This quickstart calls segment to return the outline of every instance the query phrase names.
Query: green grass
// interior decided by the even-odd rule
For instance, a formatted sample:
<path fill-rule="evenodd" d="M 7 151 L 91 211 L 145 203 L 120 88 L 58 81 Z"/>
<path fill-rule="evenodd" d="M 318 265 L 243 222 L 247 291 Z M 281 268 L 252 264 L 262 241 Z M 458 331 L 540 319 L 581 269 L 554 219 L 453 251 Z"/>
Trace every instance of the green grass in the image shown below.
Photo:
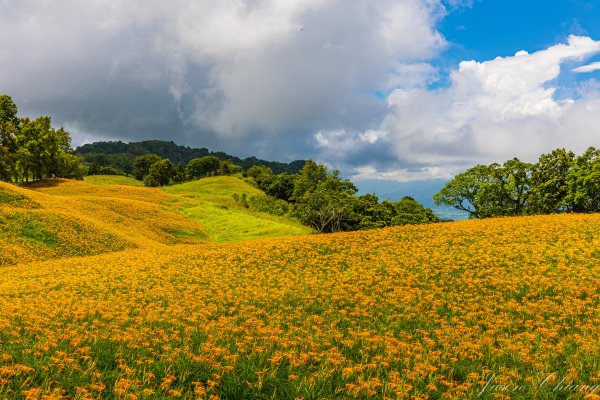
<path fill-rule="evenodd" d="M 86 176 L 84 179 L 85 182 L 91 184 L 103 186 L 112 185 L 120 185 L 141 187 L 144 186 L 142 182 L 132 178 L 124 176 L 108 175 L 94 175 L 90 176 Z"/>
<path fill-rule="evenodd" d="M 308 234 L 312 232 L 310 228 L 304 226 L 298 222 L 284 217 L 278 217 L 263 213 L 250 210 L 236 203 L 231 195 L 235 194 L 245 194 L 249 197 L 263 193 L 240 178 L 228 176 L 220 177 L 211 177 L 163 188 L 166 192 L 184 197 L 186 201 L 182 209 L 185 216 L 200 223 L 208 234 L 210 239 L 217 242 L 233 242 L 260 238 L 299 235 Z"/>

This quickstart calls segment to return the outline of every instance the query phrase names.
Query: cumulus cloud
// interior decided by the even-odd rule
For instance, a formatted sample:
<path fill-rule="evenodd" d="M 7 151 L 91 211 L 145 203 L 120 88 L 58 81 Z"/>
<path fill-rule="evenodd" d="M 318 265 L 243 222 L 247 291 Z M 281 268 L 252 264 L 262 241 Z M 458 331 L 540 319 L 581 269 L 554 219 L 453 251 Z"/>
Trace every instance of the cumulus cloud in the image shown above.
<path fill-rule="evenodd" d="M 530 54 L 522 50 L 510 57 L 500 57 L 484 62 L 464 61 L 451 73 L 449 87 L 430 89 L 413 85 L 396 89 L 388 97 L 389 112 L 377 129 L 383 133 L 386 141 L 397 161 L 384 168 L 377 167 L 377 159 L 365 164 L 355 170 L 360 178 L 386 177 L 401 180 L 429 178 L 446 178 L 477 163 L 497 161 L 501 162 L 516 156 L 528 161 L 534 161 L 539 154 L 561 146 L 581 152 L 588 146 L 598 144 L 600 98 L 596 81 L 584 82 L 579 89 L 580 96 L 556 100 L 557 80 L 561 72 L 561 66 L 568 62 L 581 61 L 600 52 L 600 42 L 586 37 L 570 36 L 567 42 Z M 341 152 L 336 162 L 343 163 L 345 158 Z M 354 133 L 358 138 L 362 133 Z"/>

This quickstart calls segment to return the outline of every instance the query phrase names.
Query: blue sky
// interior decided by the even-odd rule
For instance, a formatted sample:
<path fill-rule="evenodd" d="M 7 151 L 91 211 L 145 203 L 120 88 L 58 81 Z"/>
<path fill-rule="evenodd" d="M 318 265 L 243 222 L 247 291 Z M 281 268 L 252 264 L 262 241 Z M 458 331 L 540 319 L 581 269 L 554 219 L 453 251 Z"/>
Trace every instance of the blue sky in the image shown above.
<path fill-rule="evenodd" d="M 600 1 L 572 0 L 475 0 L 471 7 L 463 7 L 453 10 L 441 21 L 440 30 L 451 45 L 449 50 L 444 56 L 455 60 L 474 59 L 481 62 L 498 56 L 508 56 L 524 49 L 530 52 L 544 49 L 558 42 L 564 41 L 570 34 L 590 36 L 596 38 L 600 37 Z"/>
<path fill-rule="evenodd" d="M 541 154 L 562 146 L 579 153 L 591 146 L 600 147 L 600 68 L 592 63 L 600 61 L 600 0 L 377 0 L 245 0 L 169 0 L 97 0 L 66 2 L 24 0 L 16 2 L 0 1 L 0 91 L 11 95 L 25 116 L 51 115 L 56 126 L 64 126 L 72 135 L 74 145 L 101 140 L 163 139 L 186 145 L 281 161 L 312 158 L 358 179 L 408 181 L 446 179 L 478 163 L 502 162 L 514 157 L 533 162 Z"/>
<path fill-rule="evenodd" d="M 448 42 L 448 49 L 434 62 L 446 71 L 457 66 L 460 61 L 473 59 L 481 62 L 498 57 L 513 56 L 517 51 L 524 50 L 533 52 L 545 49 L 559 42 L 563 42 L 572 34 L 600 38 L 600 1 L 578 0 L 476 0 L 469 6 L 454 8 L 448 5 L 449 14 L 441 21 L 440 30 Z M 600 78 L 600 70 L 584 77 L 578 74 L 565 74 L 559 78 L 563 87 L 567 88 L 572 87 L 574 82 L 583 78 Z M 590 61 L 600 61 L 600 56 L 593 56 Z"/>

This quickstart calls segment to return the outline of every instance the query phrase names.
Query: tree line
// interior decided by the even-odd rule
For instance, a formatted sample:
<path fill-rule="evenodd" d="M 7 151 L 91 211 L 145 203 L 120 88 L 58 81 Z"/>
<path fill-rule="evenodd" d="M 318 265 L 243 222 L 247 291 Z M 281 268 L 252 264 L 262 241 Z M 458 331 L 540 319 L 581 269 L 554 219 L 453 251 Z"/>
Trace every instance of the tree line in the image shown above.
<path fill-rule="evenodd" d="M 556 149 L 547 154 L 542 154 L 536 163 L 527 163 L 515 158 L 502 164 L 478 165 L 454 177 L 441 191 L 434 195 L 435 205 L 445 204 L 467 212 L 471 218 L 483 218 L 499 216 L 510 216 L 572 212 L 583 213 L 600 211 L 600 150 L 590 146 L 583 154 L 577 155 L 571 151 L 563 149 Z"/>
<path fill-rule="evenodd" d="M 188 181 L 210 176 L 240 174 L 244 171 L 242 167 L 234 164 L 228 160 L 222 160 L 214 156 L 206 156 L 190 160 L 185 167 L 179 162 L 176 166 L 169 158 L 163 158 L 156 154 L 145 154 L 135 158 L 133 164 L 133 177 L 138 180 L 143 181 L 146 186 L 156 187 L 169 185 Z"/>
<path fill-rule="evenodd" d="M 323 165 L 308 160 L 298 174 L 275 174 L 267 167 L 256 166 L 246 170 L 246 176 L 266 194 L 249 199 L 246 203 L 257 209 L 282 215 L 287 214 L 297 218 L 304 224 L 312 227 L 319 232 L 330 232 L 369 229 L 411 224 L 440 222 L 439 218 L 429 209 L 425 208 L 415 200 L 407 196 L 396 202 L 380 201 L 375 194 L 357 195 L 358 190 L 352 182 L 341 177 L 338 170 L 330 171 Z"/>
<path fill-rule="evenodd" d="M 18 108 L 9 95 L 0 95 L 0 180 L 11 182 L 26 182 L 33 180 L 56 177 L 71 178 L 82 178 L 85 173 L 85 169 L 82 158 L 73 154 L 70 134 L 62 128 L 56 129 L 52 127 L 50 116 L 41 116 L 32 120 L 18 116 Z"/>
<path fill-rule="evenodd" d="M 242 159 L 223 152 L 216 152 L 203 148 L 193 148 L 178 145 L 171 141 L 153 140 L 142 141 L 126 143 L 119 141 L 97 142 L 86 144 L 76 148 L 75 154 L 82 156 L 90 168 L 89 174 L 108 174 L 129 175 L 133 174 L 134 162 L 136 157 L 147 154 L 155 154 L 165 159 L 169 159 L 175 165 L 181 164 L 185 165 L 193 159 L 208 156 L 213 156 L 223 161 L 229 161 L 235 165 L 239 165 L 245 170 L 255 165 L 269 166 L 276 174 L 285 172 L 293 174 L 298 172 L 304 164 L 305 160 L 298 160 L 286 163 L 262 160 L 255 157 L 250 157 Z"/>

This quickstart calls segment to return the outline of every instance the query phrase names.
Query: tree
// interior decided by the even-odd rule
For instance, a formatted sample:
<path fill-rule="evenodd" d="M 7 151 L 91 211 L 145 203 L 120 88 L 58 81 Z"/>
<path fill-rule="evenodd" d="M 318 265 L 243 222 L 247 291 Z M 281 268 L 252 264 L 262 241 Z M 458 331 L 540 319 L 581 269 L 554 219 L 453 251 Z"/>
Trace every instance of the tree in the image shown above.
<path fill-rule="evenodd" d="M 391 221 L 392 226 L 412 224 L 419 224 L 440 222 L 439 218 L 433 213 L 431 209 L 424 207 L 414 199 L 408 196 L 406 196 L 399 201 L 392 203 L 394 210 L 394 215 Z"/>
<path fill-rule="evenodd" d="M 462 173 L 456 175 L 454 179 L 446 184 L 442 190 L 434 195 L 434 201 L 436 205 L 444 204 L 468 212 L 471 218 L 482 218 L 498 216 L 519 215 L 525 214 L 527 210 L 531 181 L 531 165 L 515 158 L 507 161 L 502 165 L 495 163 L 488 165 L 478 165 Z"/>
<path fill-rule="evenodd" d="M 176 176 L 177 172 L 175 167 L 171 161 L 167 159 L 163 159 L 151 165 L 148 174 L 144 178 L 144 182 L 145 186 L 157 187 L 158 186 L 164 186 L 168 185 L 175 176 Z"/>
<path fill-rule="evenodd" d="M 0 95 L 0 124 L 10 122 L 17 128 L 19 124 L 19 119 L 17 115 L 18 113 L 18 107 L 13 101 L 11 97 L 7 95 Z"/>
<path fill-rule="evenodd" d="M 494 197 L 491 192 L 493 186 L 492 169 L 496 168 L 497 164 L 490 166 L 478 165 L 462 173 L 457 174 L 454 179 L 446 184 L 441 191 L 435 194 L 433 198 L 436 205 L 442 204 L 455 207 L 460 210 L 468 212 L 470 218 L 477 218 L 489 216 L 490 212 L 489 207 L 489 198 Z"/>
<path fill-rule="evenodd" d="M 270 183 L 264 188 L 261 187 L 267 194 L 281 200 L 288 201 L 290 200 L 293 194 L 294 188 L 294 177 L 284 172 L 284 173 L 273 176 Z"/>
<path fill-rule="evenodd" d="M 564 149 L 554 149 L 550 154 L 542 154 L 539 158 L 537 163 L 532 166 L 531 179 L 530 212 L 536 214 L 543 214 L 564 212 L 570 210 L 565 200 L 568 193 L 568 176 L 574 164 L 575 155 L 572 151 L 568 151 Z"/>
<path fill-rule="evenodd" d="M 11 181 L 16 177 L 17 173 L 16 142 L 18 131 L 13 122 L 9 121 L 0 122 L 0 180 Z"/>
<path fill-rule="evenodd" d="M 326 167 L 309 160 L 294 180 L 294 188 L 291 198 L 295 203 L 295 213 L 302 222 L 313 227 L 320 232 L 335 232 L 343 229 L 345 223 L 351 216 L 355 199 L 356 187 L 348 180 L 341 178 L 338 170 L 329 173 Z"/>
<path fill-rule="evenodd" d="M 505 200 L 505 205 L 498 215 L 521 215 L 527 212 L 528 201 L 530 196 L 532 164 L 523 162 L 516 158 L 505 162 L 501 168 L 497 170 L 502 176 L 499 180 L 502 184 L 501 192 Z"/>
<path fill-rule="evenodd" d="M 17 116 L 18 108 L 9 95 L 0 95 L 0 180 L 9 181 L 13 180 L 17 173 L 16 146 L 16 139 L 18 131 L 19 120 Z"/>
<path fill-rule="evenodd" d="M 18 117 L 18 109 L 16 105 L 8 95 L 0 95 L 0 179 L 7 181 L 15 181 L 22 180 L 27 181 L 31 178 L 37 180 L 49 177 L 68 177 L 81 178 L 83 170 L 82 159 L 73 155 L 70 134 L 62 128 L 53 129 L 50 116 L 39 117 L 32 120 Z"/>
<path fill-rule="evenodd" d="M 319 232 L 336 232 L 342 230 L 343 222 L 348 218 L 352 211 L 352 205 L 353 197 L 349 193 L 339 192 L 326 188 L 324 184 L 319 184 L 315 190 L 305 193 L 301 202 L 296 205 L 295 211 L 296 215 L 300 218 L 301 222 L 312 227 Z"/>
<path fill-rule="evenodd" d="M 326 179 L 328 175 L 327 168 L 324 166 L 316 163 L 312 160 L 308 160 L 298 174 L 294 182 L 294 189 L 291 198 L 292 201 L 297 202 L 306 194 L 316 189 L 318 184 Z"/>
<path fill-rule="evenodd" d="M 575 159 L 572 167 L 568 173 L 567 178 L 568 193 L 565 197 L 565 203 L 569 209 L 575 212 L 600 212 L 600 149 L 590 147 L 580 156 Z"/>
<path fill-rule="evenodd" d="M 152 165 L 162 160 L 162 158 L 155 154 L 146 154 L 139 156 L 134 159 L 133 172 L 135 179 L 139 180 L 143 180 L 145 176 L 149 174 L 150 169 Z"/>
<path fill-rule="evenodd" d="M 219 163 L 218 173 L 221 175 L 234 175 L 239 173 L 243 173 L 243 168 L 240 166 L 233 163 L 229 160 L 220 160 Z"/>
<path fill-rule="evenodd" d="M 221 166 L 220 161 L 217 157 L 213 156 L 204 156 L 206 157 L 192 159 L 186 166 L 186 173 L 192 178 L 200 178 L 208 176 L 215 175 L 219 172 Z"/>

